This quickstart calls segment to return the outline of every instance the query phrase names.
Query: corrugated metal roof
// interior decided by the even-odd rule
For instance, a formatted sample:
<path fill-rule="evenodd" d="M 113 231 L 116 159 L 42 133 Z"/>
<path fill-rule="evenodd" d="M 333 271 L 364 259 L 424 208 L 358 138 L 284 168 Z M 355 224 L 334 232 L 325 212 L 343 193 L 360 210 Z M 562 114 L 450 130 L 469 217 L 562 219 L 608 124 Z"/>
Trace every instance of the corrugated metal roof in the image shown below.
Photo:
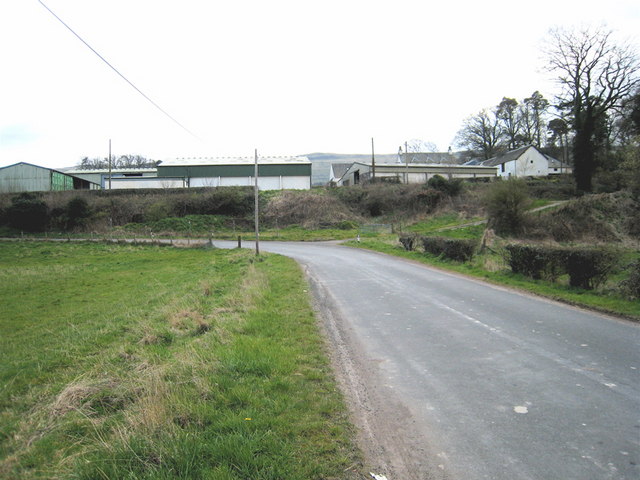
<path fill-rule="evenodd" d="M 255 163 L 255 157 L 178 157 L 161 161 L 159 166 L 163 167 L 168 166 L 183 166 L 232 165 L 246 165 Z M 258 164 L 309 164 L 311 163 L 307 157 L 299 156 L 258 156 Z"/>
<path fill-rule="evenodd" d="M 121 173 L 152 173 L 157 172 L 157 168 L 153 167 L 147 168 L 112 168 L 111 171 L 112 174 Z M 71 174 L 84 174 L 105 173 L 109 173 L 109 169 L 81 169 L 72 167 L 70 168 L 66 168 L 62 170 L 64 173 Z"/>

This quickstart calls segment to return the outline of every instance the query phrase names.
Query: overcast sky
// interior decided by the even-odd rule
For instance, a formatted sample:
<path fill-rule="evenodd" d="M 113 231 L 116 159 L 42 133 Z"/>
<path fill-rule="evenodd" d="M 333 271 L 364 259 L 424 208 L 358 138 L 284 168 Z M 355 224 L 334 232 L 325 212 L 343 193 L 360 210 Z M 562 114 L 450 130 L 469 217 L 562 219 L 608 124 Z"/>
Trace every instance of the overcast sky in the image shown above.
<path fill-rule="evenodd" d="M 300 155 L 314 152 L 369 153 L 373 136 L 377 153 L 395 153 L 404 140 L 419 139 L 435 143 L 442 152 L 447 150 L 465 117 L 497 104 L 505 95 L 521 100 L 537 90 L 552 99 L 555 86 L 549 73 L 543 71 L 542 42 L 552 26 L 606 25 L 637 45 L 640 22 L 640 1 L 540 0 L 536 2 L 486 1 L 370 0 L 231 0 L 42 0 L 52 10 L 135 85 L 192 133 L 187 132 L 158 110 L 99 59 L 36 0 L 0 0 L 0 167 L 23 161 L 50 167 L 73 166 L 83 157 L 106 157 L 110 138 L 114 155 L 137 154 L 158 160 L 178 156 L 251 156 L 256 147 L 261 155 Z"/>

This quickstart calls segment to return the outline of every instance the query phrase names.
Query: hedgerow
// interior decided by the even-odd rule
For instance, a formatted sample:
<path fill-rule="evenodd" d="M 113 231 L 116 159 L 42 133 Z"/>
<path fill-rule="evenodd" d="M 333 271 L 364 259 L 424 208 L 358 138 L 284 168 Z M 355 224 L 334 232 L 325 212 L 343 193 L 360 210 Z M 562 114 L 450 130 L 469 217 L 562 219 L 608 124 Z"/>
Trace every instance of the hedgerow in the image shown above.
<path fill-rule="evenodd" d="M 507 254 L 507 261 L 513 273 L 518 273 L 536 279 L 544 278 L 553 281 L 563 274 L 568 274 L 570 286 L 589 290 L 593 290 L 605 282 L 612 271 L 616 267 L 618 255 L 612 250 L 599 248 L 590 248 L 548 247 L 533 245 L 510 244 L 505 247 Z"/>
<path fill-rule="evenodd" d="M 476 246 L 476 241 L 469 239 L 460 239 L 444 237 L 428 237 L 424 236 L 422 240 L 424 250 L 428 253 L 456 261 L 465 262 L 471 260 L 475 252 Z"/>

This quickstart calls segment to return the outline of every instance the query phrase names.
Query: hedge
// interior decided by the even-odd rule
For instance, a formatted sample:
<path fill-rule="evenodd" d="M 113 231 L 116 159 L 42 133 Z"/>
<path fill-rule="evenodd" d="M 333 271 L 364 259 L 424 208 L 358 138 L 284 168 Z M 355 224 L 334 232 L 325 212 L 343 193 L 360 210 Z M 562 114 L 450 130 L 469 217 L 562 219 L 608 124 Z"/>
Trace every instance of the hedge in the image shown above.
<path fill-rule="evenodd" d="M 614 251 L 596 248 L 559 248 L 530 245 L 512 244 L 506 246 L 507 256 L 507 261 L 512 271 L 536 279 L 544 278 L 553 281 L 563 274 L 568 274 L 570 286 L 589 290 L 593 290 L 606 281 L 609 275 L 616 265 L 617 256 Z"/>
<path fill-rule="evenodd" d="M 399 240 L 400 242 L 403 246 L 406 251 L 411 251 L 415 250 L 416 244 L 418 240 L 418 236 L 415 234 L 403 234 L 399 236 Z"/>
<path fill-rule="evenodd" d="M 443 237 L 422 237 L 423 249 L 427 252 L 437 256 L 441 256 L 453 260 L 463 262 L 471 260 L 475 252 L 476 246 L 476 241 L 468 239 L 459 239 Z"/>

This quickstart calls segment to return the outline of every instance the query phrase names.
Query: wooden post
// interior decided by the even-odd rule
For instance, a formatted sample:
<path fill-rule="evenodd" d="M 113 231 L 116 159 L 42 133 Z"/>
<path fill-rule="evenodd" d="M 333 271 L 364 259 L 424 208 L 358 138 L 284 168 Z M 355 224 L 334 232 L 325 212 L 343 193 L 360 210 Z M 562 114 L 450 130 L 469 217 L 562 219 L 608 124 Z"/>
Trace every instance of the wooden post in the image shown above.
<path fill-rule="evenodd" d="M 406 166 L 405 169 L 406 171 L 405 175 L 406 179 L 406 184 L 410 183 L 409 182 L 409 163 L 408 148 L 408 144 L 409 143 L 405 142 L 405 153 L 404 151 L 405 157 L 405 162 Z"/>
<path fill-rule="evenodd" d="M 258 158 L 257 149 L 255 149 L 255 153 L 254 178 L 254 210 L 255 216 L 254 220 L 255 232 L 255 246 L 256 256 L 259 256 L 259 200 L 258 177 Z"/>
<path fill-rule="evenodd" d="M 374 143 L 374 139 L 372 136 L 371 140 L 372 160 L 372 181 L 375 182 L 376 167 L 375 162 Z"/>

